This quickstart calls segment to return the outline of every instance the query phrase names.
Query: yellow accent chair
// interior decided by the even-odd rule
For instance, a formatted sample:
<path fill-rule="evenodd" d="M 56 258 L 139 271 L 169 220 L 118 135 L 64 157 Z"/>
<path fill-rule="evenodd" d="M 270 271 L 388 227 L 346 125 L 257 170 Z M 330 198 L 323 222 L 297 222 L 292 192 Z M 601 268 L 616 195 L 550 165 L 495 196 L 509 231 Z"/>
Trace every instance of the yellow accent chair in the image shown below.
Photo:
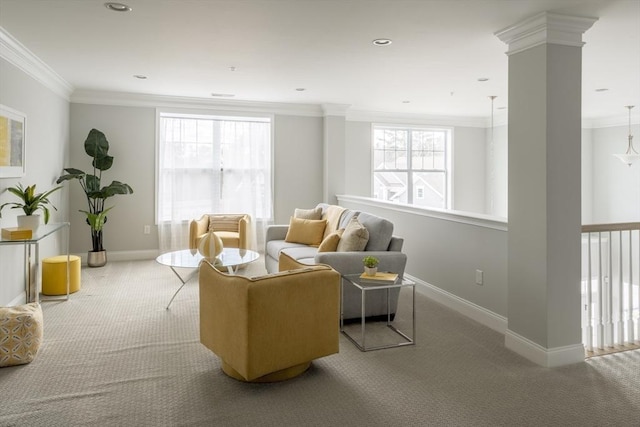
<path fill-rule="evenodd" d="M 251 249 L 251 216 L 247 214 L 205 214 L 199 219 L 195 219 L 190 222 L 189 231 L 189 248 L 192 250 L 197 250 L 200 241 L 208 232 L 213 231 L 222 239 L 224 248 L 232 248 Z"/>
<path fill-rule="evenodd" d="M 210 263 L 203 261 L 200 266 L 199 277 L 200 301 L 200 342 L 220 357 L 223 372 L 238 380 L 248 382 L 271 382 L 282 381 L 300 375 L 308 369 L 312 360 L 339 352 L 340 274 L 327 265 L 310 266 L 301 264 L 284 254 L 279 263 L 293 269 L 257 277 L 247 277 L 219 272 Z"/>

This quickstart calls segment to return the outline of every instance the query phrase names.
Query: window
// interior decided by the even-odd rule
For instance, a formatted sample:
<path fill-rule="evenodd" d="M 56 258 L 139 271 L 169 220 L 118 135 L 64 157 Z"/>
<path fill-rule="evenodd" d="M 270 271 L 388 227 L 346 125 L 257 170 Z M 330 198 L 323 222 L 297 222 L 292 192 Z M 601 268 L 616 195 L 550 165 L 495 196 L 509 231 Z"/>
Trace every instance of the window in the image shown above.
<path fill-rule="evenodd" d="M 449 207 L 449 171 L 451 131 L 447 129 L 437 129 L 403 126 L 375 125 L 373 131 L 373 197 L 380 199 L 401 203 L 445 209 Z"/>
<path fill-rule="evenodd" d="M 272 146 L 271 117 L 243 117 L 185 114 L 158 112 L 157 187 L 157 223 L 185 223 L 206 213 L 249 213 L 258 227 L 272 219 L 271 156 Z"/>

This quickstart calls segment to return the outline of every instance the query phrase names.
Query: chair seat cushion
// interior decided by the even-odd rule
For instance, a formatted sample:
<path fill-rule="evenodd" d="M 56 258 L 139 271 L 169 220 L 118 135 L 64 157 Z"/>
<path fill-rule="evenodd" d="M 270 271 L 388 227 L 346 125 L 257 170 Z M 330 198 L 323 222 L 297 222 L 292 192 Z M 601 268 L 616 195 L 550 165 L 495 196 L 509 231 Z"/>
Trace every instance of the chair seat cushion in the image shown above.
<path fill-rule="evenodd" d="M 31 303 L 13 307 L 0 307 L 0 367 L 5 367 L 29 363 L 34 360 L 38 351 L 43 338 L 43 320 L 42 311 L 39 303 Z"/>

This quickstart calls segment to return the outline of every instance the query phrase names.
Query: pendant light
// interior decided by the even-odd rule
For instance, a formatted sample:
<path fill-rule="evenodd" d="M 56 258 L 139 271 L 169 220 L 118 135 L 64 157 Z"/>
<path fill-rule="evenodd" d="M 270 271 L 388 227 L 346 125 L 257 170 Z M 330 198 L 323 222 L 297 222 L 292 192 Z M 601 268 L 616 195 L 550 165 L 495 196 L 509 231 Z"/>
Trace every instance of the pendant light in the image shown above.
<path fill-rule="evenodd" d="M 633 162 L 640 159 L 640 154 L 634 149 L 632 141 L 633 137 L 631 133 L 631 110 L 635 106 L 625 106 L 628 110 L 629 120 L 629 125 L 628 146 L 627 150 L 625 154 L 614 154 L 614 156 L 621 160 L 621 161 L 629 166 L 631 166 Z"/>

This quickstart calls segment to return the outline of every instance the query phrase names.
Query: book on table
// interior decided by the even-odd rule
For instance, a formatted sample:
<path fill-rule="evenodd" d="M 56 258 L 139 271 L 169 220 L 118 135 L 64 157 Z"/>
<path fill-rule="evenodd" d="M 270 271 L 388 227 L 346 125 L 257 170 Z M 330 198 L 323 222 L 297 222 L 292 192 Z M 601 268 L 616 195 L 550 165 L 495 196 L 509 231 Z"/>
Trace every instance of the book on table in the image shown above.
<path fill-rule="evenodd" d="M 32 238 L 32 230 L 24 228 L 12 227 L 14 228 L 2 228 L 1 233 L 2 238 L 8 240 L 27 240 Z"/>
<path fill-rule="evenodd" d="M 398 273 L 384 272 L 376 272 L 376 274 L 372 276 L 365 273 L 360 274 L 360 280 L 372 283 L 386 284 L 390 284 L 395 283 L 398 277 Z"/>

